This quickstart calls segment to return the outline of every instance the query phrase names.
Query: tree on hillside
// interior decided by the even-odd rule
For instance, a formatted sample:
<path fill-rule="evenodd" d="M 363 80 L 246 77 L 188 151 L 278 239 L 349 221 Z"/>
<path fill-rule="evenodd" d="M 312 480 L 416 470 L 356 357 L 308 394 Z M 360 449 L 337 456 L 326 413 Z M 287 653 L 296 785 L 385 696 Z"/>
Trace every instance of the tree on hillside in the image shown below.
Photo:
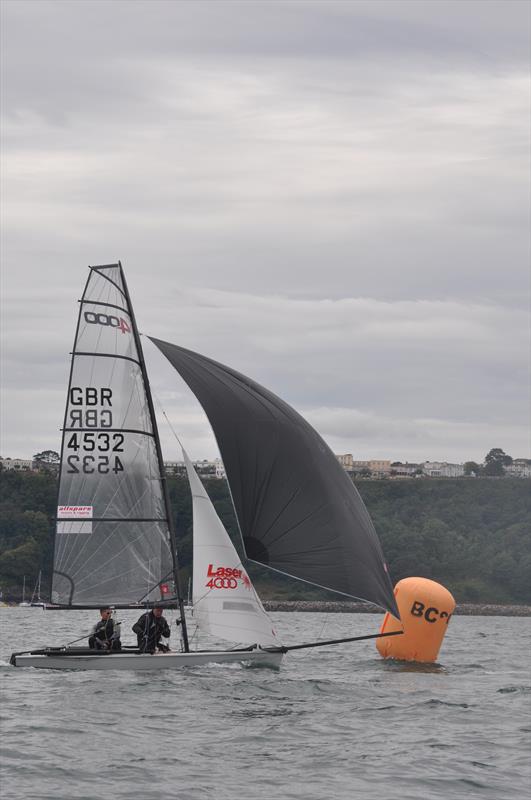
<path fill-rule="evenodd" d="M 49 449 L 33 455 L 33 461 L 37 469 L 54 473 L 58 471 L 60 460 L 60 455 L 55 451 Z"/>
<path fill-rule="evenodd" d="M 513 460 L 511 456 L 507 455 L 501 448 L 492 448 L 486 456 L 485 461 L 484 474 L 490 476 L 503 476 L 505 471 L 505 467 L 511 464 Z"/>
<path fill-rule="evenodd" d="M 464 475 L 473 475 L 478 476 L 481 472 L 481 467 L 475 462 L 471 461 L 467 461 L 464 465 Z"/>

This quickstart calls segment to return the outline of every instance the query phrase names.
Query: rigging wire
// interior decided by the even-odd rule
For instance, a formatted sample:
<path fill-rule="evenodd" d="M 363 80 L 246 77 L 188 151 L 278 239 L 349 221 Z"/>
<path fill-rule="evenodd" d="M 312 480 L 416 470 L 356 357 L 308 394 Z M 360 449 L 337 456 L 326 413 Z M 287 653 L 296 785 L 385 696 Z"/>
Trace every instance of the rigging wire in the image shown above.
<path fill-rule="evenodd" d="M 152 393 L 159 407 L 159 410 L 165 419 L 172 433 L 179 445 L 182 450 L 184 450 L 184 447 L 180 439 L 167 415 L 165 410 L 160 399 L 154 390 L 152 388 Z M 201 597 L 200 596 L 194 605 L 193 600 L 192 601 L 192 607 L 197 606 L 207 597 L 208 597 L 213 590 L 213 588 L 209 588 Z M 241 559 L 236 567 L 240 566 L 244 569 Z"/>
<path fill-rule="evenodd" d="M 156 391 L 151 387 L 153 398 L 159 412 L 164 418 L 170 430 L 181 449 L 184 453 L 184 447 L 168 416 Z M 273 629 L 276 627 L 265 610 L 253 584 L 251 583 L 251 587 L 253 597 L 258 607 L 268 619 Z M 206 590 L 194 603 L 192 599 L 192 615 L 195 608 L 199 608 L 200 603 L 204 600 L 214 591 L 214 587 L 205 587 Z M 247 572 L 247 569 L 236 550 L 238 557 L 236 568 L 241 568 Z M 197 635 L 199 640 L 200 627 L 199 623 L 197 623 L 192 639 Z M 189 490 L 193 491 L 191 485 Z M 236 645 L 237 649 L 241 645 Z"/>

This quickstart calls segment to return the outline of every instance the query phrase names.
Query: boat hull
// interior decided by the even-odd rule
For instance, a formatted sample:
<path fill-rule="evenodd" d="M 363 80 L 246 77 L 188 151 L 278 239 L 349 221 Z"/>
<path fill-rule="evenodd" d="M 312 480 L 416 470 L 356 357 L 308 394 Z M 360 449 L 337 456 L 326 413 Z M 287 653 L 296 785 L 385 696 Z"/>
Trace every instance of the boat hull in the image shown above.
<path fill-rule="evenodd" d="M 117 653 L 99 655 L 59 654 L 29 654 L 13 655 L 11 663 L 17 667 L 31 667 L 43 669 L 74 670 L 123 670 L 148 671 L 200 666 L 210 664 L 238 664 L 251 667 L 279 668 L 284 654 L 278 651 L 270 651 L 257 649 L 250 651 L 198 651 L 186 653 L 159 653 L 155 654 Z"/>

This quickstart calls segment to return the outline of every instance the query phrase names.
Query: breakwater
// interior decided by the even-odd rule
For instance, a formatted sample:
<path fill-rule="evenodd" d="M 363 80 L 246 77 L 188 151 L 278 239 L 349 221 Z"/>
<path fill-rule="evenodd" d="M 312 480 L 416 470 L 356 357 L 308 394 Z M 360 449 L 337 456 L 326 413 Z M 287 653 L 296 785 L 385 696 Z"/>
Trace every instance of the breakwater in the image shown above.
<path fill-rule="evenodd" d="M 344 601 L 309 601 L 264 601 L 263 605 L 267 611 L 276 612 L 323 612 L 346 613 L 383 613 L 381 609 L 367 603 Z M 496 616 L 531 617 L 531 606 L 525 605 L 465 604 L 457 604 L 454 614 L 472 616 Z"/>

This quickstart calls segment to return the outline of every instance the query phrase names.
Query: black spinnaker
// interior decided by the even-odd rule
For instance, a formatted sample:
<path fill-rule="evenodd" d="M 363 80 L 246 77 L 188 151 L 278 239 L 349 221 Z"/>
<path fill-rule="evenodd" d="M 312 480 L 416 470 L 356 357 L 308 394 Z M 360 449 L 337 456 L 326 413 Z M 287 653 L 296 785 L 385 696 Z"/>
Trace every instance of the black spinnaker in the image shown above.
<path fill-rule="evenodd" d="M 246 554 L 249 559 L 312 584 L 358 599 L 369 601 L 399 617 L 392 586 L 376 531 L 358 492 L 326 443 L 302 416 L 281 399 L 251 379 L 220 363 L 187 349 L 150 337 L 186 382 L 200 402 L 214 431 L 226 472 Z"/>

